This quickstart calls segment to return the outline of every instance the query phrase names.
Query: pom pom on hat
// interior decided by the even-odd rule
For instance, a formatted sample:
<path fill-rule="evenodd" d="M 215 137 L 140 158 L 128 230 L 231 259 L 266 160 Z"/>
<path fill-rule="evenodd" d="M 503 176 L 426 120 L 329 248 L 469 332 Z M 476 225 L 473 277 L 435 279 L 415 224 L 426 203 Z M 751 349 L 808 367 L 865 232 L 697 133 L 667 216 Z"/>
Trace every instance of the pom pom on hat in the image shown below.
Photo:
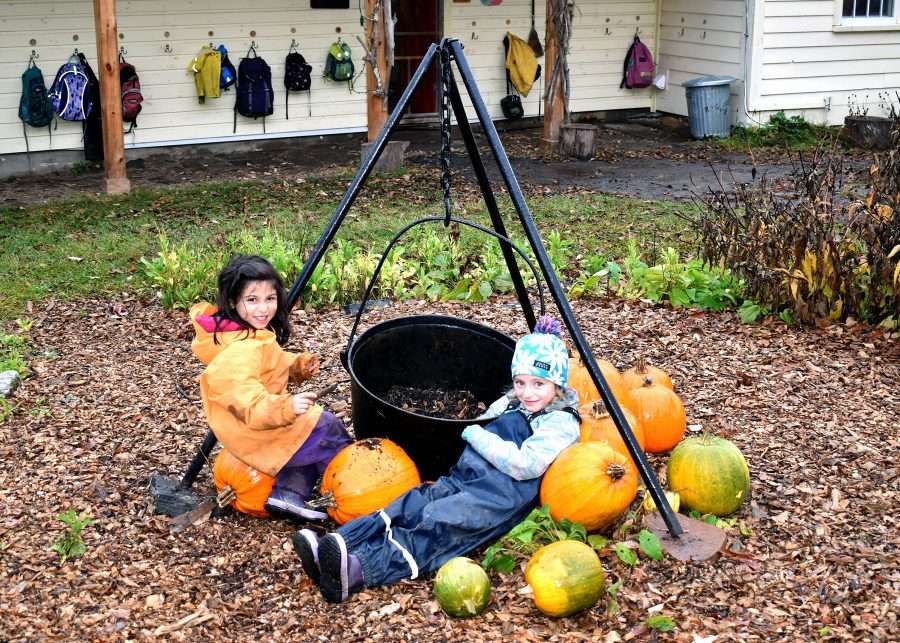
<path fill-rule="evenodd" d="M 560 322 L 546 315 L 540 318 L 535 326 L 534 332 L 524 336 L 518 340 L 511 365 L 511 371 L 513 378 L 517 375 L 529 375 L 539 377 L 550 381 L 561 387 L 566 387 L 568 372 L 568 352 L 564 343 L 560 336 L 562 331 Z"/>

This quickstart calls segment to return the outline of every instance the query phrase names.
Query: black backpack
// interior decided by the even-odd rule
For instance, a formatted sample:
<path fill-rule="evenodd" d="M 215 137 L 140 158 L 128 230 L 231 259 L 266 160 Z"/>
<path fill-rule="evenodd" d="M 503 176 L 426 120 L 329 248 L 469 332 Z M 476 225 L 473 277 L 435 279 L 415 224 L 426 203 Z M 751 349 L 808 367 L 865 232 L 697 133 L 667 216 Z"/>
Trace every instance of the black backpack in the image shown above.
<path fill-rule="evenodd" d="M 293 43 L 285 60 L 284 84 L 286 92 L 285 99 L 285 116 L 288 120 L 288 96 L 291 91 L 303 91 L 310 92 L 311 84 L 311 75 L 312 67 L 299 52 L 295 50 Z M 309 110 L 309 114 L 311 117 L 311 94 L 308 94 Z"/>
<path fill-rule="evenodd" d="M 83 52 L 78 52 L 77 57 L 88 80 L 85 92 L 85 100 L 92 103 L 93 107 L 83 123 L 84 155 L 87 161 L 99 162 L 104 160 L 102 128 L 102 118 L 100 87 L 100 82 Z"/>
<path fill-rule="evenodd" d="M 247 56 L 241 60 L 238 67 L 236 99 L 234 111 L 234 133 L 236 130 L 237 114 L 254 118 L 263 117 L 263 130 L 265 133 L 265 117 L 272 114 L 274 110 L 274 93 L 271 78 L 271 69 L 264 59 L 256 54 L 255 48 L 251 47 Z M 249 57 L 252 52 L 253 57 Z"/>

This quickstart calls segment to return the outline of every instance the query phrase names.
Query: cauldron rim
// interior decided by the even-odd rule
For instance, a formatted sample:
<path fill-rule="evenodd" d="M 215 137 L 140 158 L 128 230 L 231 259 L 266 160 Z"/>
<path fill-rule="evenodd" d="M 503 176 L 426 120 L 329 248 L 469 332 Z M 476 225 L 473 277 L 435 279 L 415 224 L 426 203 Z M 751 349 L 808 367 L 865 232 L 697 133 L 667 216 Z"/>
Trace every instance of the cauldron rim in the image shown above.
<path fill-rule="evenodd" d="M 365 340 L 381 332 L 397 327 L 416 325 L 444 325 L 476 331 L 505 343 L 509 342 L 510 347 L 514 349 L 515 341 L 512 337 L 493 328 L 467 319 L 448 315 L 409 315 L 386 320 L 373 325 L 355 338 L 346 353 L 346 361 L 344 365 L 354 383 L 362 389 L 367 395 L 388 407 L 404 415 L 412 418 L 423 419 L 449 427 L 480 423 L 476 418 L 464 419 L 453 419 L 422 415 L 405 410 L 390 403 L 363 384 L 353 368 L 354 356 L 360 346 L 364 345 Z"/>

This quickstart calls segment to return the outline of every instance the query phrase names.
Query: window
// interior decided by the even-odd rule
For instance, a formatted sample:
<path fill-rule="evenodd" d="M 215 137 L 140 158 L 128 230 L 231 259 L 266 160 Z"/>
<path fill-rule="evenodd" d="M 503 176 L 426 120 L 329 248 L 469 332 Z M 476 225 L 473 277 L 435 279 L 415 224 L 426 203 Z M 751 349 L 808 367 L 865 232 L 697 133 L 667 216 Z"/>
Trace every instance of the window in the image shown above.
<path fill-rule="evenodd" d="M 843 0 L 843 7 L 842 16 L 846 18 L 892 18 L 894 15 L 894 0 Z"/>

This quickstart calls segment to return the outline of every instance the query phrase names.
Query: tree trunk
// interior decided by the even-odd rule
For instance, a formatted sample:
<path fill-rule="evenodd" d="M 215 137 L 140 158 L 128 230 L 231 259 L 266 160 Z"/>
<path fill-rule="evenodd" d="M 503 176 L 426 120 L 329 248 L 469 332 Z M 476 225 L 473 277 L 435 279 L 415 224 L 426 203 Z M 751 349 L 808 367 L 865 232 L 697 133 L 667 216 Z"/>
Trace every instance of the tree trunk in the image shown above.
<path fill-rule="evenodd" d="M 559 154 L 563 157 L 574 157 L 580 160 L 588 160 L 593 157 L 596 140 L 596 135 L 597 127 L 591 124 L 577 123 L 570 123 L 561 125 L 560 133 Z"/>

